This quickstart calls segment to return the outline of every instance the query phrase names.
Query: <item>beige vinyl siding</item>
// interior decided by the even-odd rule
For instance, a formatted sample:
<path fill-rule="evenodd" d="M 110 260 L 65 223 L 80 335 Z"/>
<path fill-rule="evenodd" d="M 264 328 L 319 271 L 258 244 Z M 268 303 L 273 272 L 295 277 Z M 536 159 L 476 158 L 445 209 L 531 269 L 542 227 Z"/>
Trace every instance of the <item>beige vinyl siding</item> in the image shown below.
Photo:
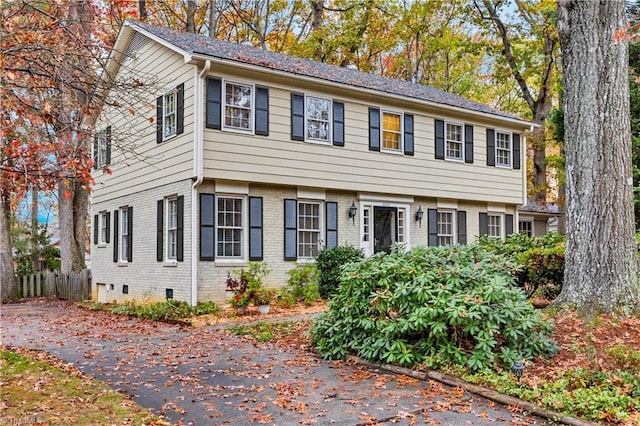
<path fill-rule="evenodd" d="M 430 115 L 418 110 L 412 110 L 391 104 L 370 104 L 356 98 L 330 93 L 324 96 L 340 100 L 345 104 L 345 147 L 336 147 L 325 144 L 292 141 L 290 135 L 291 112 L 290 107 L 290 93 L 294 91 L 313 95 L 317 92 L 296 87 L 289 88 L 263 81 L 253 83 L 270 86 L 270 133 L 268 137 L 257 136 L 206 129 L 204 136 L 204 177 L 276 184 L 292 184 L 341 190 L 352 190 L 427 197 L 442 197 L 513 204 L 523 202 L 523 171 L 486 166 L 486 124 L 467 120 L 462 122 L 474 125 L 474 164 L 469 164 L 434 159 L 434 119 L 444 117 Z M 368 106 L 414 114 L 415 153 L 413 157 L 390 153 L 369 151 L 368 144 Z"/>
<path fill-rule="evenodd" d="M 168 184 L 177 180 L 187 179 L 193 176 L 193 137 L 194 91 L 193 86 L 195 71 L 194 65 L 185 65 L 183 57 L 153 42 L 149 42 L 136 52 L 136 59 L 127 58 L 120 69 L 119 80 L 126 81 L 137 78 L 145 84 L 144 98 L 131 105 L 124 105 L 120 108 L 107 107 L 96 128 L 112 125 L 112 138 L 111 175 L 105 174 L 98 170 L 93 172 L 96 183 L 93 194 L 93 200 L 97 203 L 147 189 Z M 184 82 L 184 133 L 166 140 L 160 144 L 156 143 L 156 98 L 175 87 Z M 115 90 L 110 96 L 118 96 Z"/>

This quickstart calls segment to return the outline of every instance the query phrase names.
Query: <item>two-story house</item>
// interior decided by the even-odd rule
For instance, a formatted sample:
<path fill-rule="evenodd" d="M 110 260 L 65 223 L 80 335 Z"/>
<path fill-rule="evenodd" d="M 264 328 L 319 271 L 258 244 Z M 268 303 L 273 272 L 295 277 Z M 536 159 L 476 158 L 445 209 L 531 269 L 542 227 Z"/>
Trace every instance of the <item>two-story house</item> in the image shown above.
<path fill-rule="evenodd" d="M 92 198 L 93 235 L 92 276 L 99 301 L 174 298 L 189 302 L 226 300 L 225 282 L 228 272 L 252 261 L 266 261 L 272 271 L 266 283 L 274 288 L 285 284 L 288 272 L 299 261 L 311 260 L 320 248 L 346 243 L 363 249 L 366 255 L 388 249 L 394 242 L 412 246 L 465 243 L 483 234 L 501 238 L 517 230 L 518 207 L 526 203 L 525 133 L 532 123 L 433 88 L 145 24 L 130 21 L 124 25 L 112 53 L 106 74 L 130 81 L 154 80 L 137 104 L 129 106 L 130 117 L 115 114 L 107 101 L 95 125 L 99 133 L 95 139 L 96 181 Z M 117 143 L 125 130 L 135 143 Z M 112 173 L 100 173 L 101 167 L 108 167 Z"/>

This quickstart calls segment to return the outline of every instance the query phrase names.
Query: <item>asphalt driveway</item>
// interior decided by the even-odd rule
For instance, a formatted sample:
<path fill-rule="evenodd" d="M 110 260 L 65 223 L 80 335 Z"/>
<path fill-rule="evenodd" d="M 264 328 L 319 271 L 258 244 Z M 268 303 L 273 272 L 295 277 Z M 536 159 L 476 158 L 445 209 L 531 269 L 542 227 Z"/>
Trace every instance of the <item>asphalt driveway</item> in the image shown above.
<path fill-rule="evenodd" d="M 289 425 L 309 424 L 328 425 L 391 424 L 410 425 L 441 424 L 445 425 L 542 424 L 539 419 L 515 414 L 501 406 L 460 390 L 447 387 L 436 382 L 425 382 L 357 365 L 322 360 L 305 348 L 259 343 L 230 334 L 221 326 L 188 328 L 84 310 L 71 303 L 37 300 L 30 302 L 0 306 L 0 336 L 2 344 L 46 351 L 72 364 L 84 372 L 131 396 L 138 404 L 164 416 L 174 424 L 215 425 L 227 424 L 240 425 L 256 424 Z"/>

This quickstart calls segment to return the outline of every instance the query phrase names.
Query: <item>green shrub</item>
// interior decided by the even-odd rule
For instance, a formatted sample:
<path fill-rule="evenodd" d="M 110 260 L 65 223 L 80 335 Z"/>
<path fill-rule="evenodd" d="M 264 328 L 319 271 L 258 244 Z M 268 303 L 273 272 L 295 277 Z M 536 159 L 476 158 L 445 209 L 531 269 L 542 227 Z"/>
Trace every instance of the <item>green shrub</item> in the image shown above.
<path fill-rule="evenodd" d="M 418 364 L 431 368 L 453 364 L 464 364 L 474 371 L 495 369 L 501 366 L 509 367 L 518 359 L 550 354 L 556 350 L 556 344 L 550 339 L 553 323 L 543 321 L 541 314 L 533 308 L 522 291 L 514 285 L 510 271 L 518 267 L 512 259 L 492 254 L 477 245 L 417 248 L 405 253 L 395 250 L 389 255 L 377 254 L 361 262 L 347 264 L 340 275 L 340 285 L 329 304 L 330 310 L 320 315 L 312 330 L 312 345 L 326 358 L 339 359 L 349 354 L 355 354 L 371 362 L 388 363 L 412 366 Z"/>
<path fill-rule="evenodd" d="M 298 263 L 295 268 L 291 269 L 286 274 L 290 276 L 287 281 L 287 286 L 283 288 L 280 294 L 282 300 L 284 300 L 284 304 L 290 306 L 298 302 L 302 302 L 306 305 L 310 305 L 319 300 L 320 296 L 318 288 L 318 275 L 317 268 L 315 263 Z"/>
<path fill-rule="evenodd" d="M 329 298 L 337 289 L 339 285 L 339 278 L 342 267 L 349 263 L 359 261 L 364 257 L 362 251 L 350 245 L 344 245 L 328 249 L 323 249 L 317 256 L 316 261 L 319 277 L 318 287 L 321 298 Z"/>
<path fill-rule="evenodd" d="M 517 256 L 517 260 L 524 268 L 517 273 L 517 284 L 526 291 L 528 296 L 532 296 L 539 288 L 547 299 L 552 300 L 556 298 L 561 291 L 564 277 L 565 255 L 565 246 L 562 244 L 555 247 L 545 248 L 533 248 L 526 251 Z"/>
<path fill-rule="evenodd" d="M 205 302 L 199 302 L 192 310 L 194 315 L 202 315 L 213 314 L 222 312 L 222 308 L 219 307 L 215 302 L 211 301 Z"/>
<path fill-rule="evenodd" d="M 186 319 L 194 315 L 202 315 L 221 312 L 221 309 L 212 301 L 200 303 L 195 307 L 192 307 L 186 302 L 173 299 L 168 299 L 160 302 L 140 304 L 133 300 L 126 301 L 120 304 L 114 301 L 111 305 L 105 305 L 105 309 L 114 314 L 135 316 L 136 317 L 157 321 L 176 320 Z"/>
<path fill-rule="evenodd" d="M 479 237 L 477 244 L 486 250 L 495 254 L 506 256 L 516 261 L 521 267 L 514 271 L 515 283 L 526 292 L 528 297 L 533 296 L 539 288 L 545 297 L 552 300 L 559 294 L 562 288 L 564 272 L 564 236 L 557 233 L 549 233 L 541 236 L 529 237 L 524 234 L 514 234 L 503 240 L 486 236 Z"/>

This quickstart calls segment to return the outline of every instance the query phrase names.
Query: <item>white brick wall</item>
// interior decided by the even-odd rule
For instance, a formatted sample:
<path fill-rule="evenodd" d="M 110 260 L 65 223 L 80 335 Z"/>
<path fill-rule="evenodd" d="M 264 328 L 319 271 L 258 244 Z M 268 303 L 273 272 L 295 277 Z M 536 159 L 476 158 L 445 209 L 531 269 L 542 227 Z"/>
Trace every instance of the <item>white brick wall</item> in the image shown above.
<path fill-rule="evenodd" d="M 92 217 L 100 211 L 106 210 L 111 212 L 110 243 L 105 245 L 91 245 L 92 286 L 99 283 L 107 285 L 107 301 L 120 301 L 132 299 L 139 301 L 164 300 L 167 288 L 173 289 L 174 298 L 190 302 L 191 270 L 191 180 L 182 181 L 92 205 Z M 184 195 L 184 261 L 172 266 L 168 266 L 156 260 L 156 227 L 157 201 L 171 195 Z M 113 211 L 124 206 L 133 206 L 133 221 L 132 262 L 127 264 L 113 263 Z M 129 294 L 123 294 L 123 285 L 128 285 Z"/>

